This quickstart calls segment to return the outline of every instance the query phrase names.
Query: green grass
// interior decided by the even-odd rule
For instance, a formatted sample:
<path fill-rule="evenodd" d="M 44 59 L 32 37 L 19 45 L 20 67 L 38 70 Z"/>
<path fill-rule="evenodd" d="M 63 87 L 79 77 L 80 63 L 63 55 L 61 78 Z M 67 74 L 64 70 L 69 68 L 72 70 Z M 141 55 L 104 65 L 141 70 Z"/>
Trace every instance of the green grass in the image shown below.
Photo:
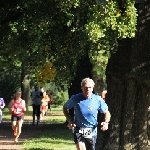
<path fill-rule="evenodd" d="M 75 145 L 73 141 L 73 137 L 71 132 L 72 131 L 67 129 L 61 128 L 55 128 L 57 129 L 49 130 L 41 135 L 39 135 L 39 137 L 28 140 L 24 142 L 24 149 L 28 150 L 33 149 L 50 150 L 76 150 Z"/>
<path fill-rule="evenodd" d="M 38 137 L 26 140 L 23 145 L 24 147 L 24 149 L 29 150 L 39 149 L 44 150 L 76 150 L 76 147 L 73 141 L 72 131 L 62 125 L 58 126 L 58 124 L 61 124 L 65 122 L 66 120 L 63 114 L 62 110 L 62 106 L 56 107 L 51 106 L 51 112 L 49 112 L 50 116 L 45 121 L 50 124 L 57 124 L 55 128 L 51 128 L 44 132 L 40 135 Z"/>
<path fill-rule="evenodd" d="M 48 114 L 50 114 L 43 120 L 47 123 L 45 124 L 52 124 L 54 127 L 56 124 L 56 127 L 51 128 L 44 131 L 39 135 L 36 137 L 29 139 L 26 140 L 23 144 L 24 149 L 27 150 L 39 150 L 37 149 L 46 150 L 76 150 L 76 147 L 73 141 L 73 138 L 72 131 L 70 130 L 62 124 L 66 121 L 62 111 L 62 106 L 56 107 L 52 105 L 51 108 L 51 113 L 49 110 Z M 10 122 L 10 117 L 11 115 L 7 108 L 6 108 L 4 109 L 3 110 L 3 120 L 7 121 L 8 119 Z M 29 111 L 27 112 L 25 112 L 25 117 L 28 116 L 32 116 L 32 108 L 33 107 L 29 106 Z"/>
<path fill-rule="evenodd" d="M 9 119 L 9 122 L 11 118 L 11 114 L 7 108 L 5 108 L 1 111 L 3 111 L 3 120 L 8 121 Z"/>
<path fill-rule="evenodd" d="M 55 124 L 64 123 L 66 120 L 67 119 L 63 116 L 51 116 L 45 120 L 46 123 Z"/>
<path fill-rule="evenodd" d="M 51 127 L 46 130 L 44 131 L 46 132 L 41 132 L 41 134 L 34 138 L 28 139 L 23 143 L 23 146 L 25 150 L 63 150 L 76 150 L 76 147 L 73 141 L 73 138 L 72 131 L 70 130 L 62 124 L 66 121 L 62 111 L 62 106 L 56 107 L 52 105 L 51 108 L 52 111 L 50 112 L 49 110 L 48 115 L 45 120 L 46 124 L 51 124 L 53 125 L 52 129 Z M 3 120 L 7 121 L 8 119 L 10 122 L 10 117 L 11 115 L 7 108 L 6 107 L 3 111 L 4 117 L 3 115 Z M 32 116 L 32 108 L 33 107 L 29 106 L 29 111 L 27 112 L 25 112 L 25 117 L 28 116 Z M 55 125 L 55 129 L 54 127 Z"/>

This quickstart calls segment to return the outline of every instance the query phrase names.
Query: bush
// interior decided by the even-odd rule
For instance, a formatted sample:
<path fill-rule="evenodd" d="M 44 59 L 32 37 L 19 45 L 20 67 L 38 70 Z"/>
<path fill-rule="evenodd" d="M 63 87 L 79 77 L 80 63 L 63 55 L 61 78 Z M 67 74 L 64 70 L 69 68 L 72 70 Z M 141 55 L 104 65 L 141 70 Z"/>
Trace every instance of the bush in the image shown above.
<path fill-rule="evenodd" d="M 56 92 L 54 96 L 53 94 L 53 104 L 56 106 L 62 105 L 66 102 L 64 101 L 67 101 L 69 97 L 68 95 L 68 91 L 63 92 L 65 91 L 63 91 L 59 91 L 61 92 Z"/>

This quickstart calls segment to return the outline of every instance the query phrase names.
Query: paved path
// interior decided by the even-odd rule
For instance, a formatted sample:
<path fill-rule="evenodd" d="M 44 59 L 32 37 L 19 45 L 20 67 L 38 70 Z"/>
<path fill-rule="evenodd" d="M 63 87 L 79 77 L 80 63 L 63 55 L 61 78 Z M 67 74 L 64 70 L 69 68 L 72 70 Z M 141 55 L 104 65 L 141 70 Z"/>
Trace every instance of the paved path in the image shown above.
<path fill-rule="evenodd" d="M 18 143 L 14 143 L 14 140 L 13 131 L 11 127 L 11 123 L 9 120 L 8 122 L 4 121 L 1 125 L 0 123 L 0 150 L 8 150 L 6 149 L 13 150 L 23 150 L 23 146 L 22 145 L 26 139 L 32 138 L 37 136 L 43 132 L 45 130 L 47 130 L 51 128 L 56 128 L 58 126 L 62 126 L 62 124 L 46 124 L 45 121 L 43 121 L 38 125 L 32 125 L 32 118 L 27 116 L 26 116 L 23 124 L 22 131 L 21 135 L 20 135 Z"/>

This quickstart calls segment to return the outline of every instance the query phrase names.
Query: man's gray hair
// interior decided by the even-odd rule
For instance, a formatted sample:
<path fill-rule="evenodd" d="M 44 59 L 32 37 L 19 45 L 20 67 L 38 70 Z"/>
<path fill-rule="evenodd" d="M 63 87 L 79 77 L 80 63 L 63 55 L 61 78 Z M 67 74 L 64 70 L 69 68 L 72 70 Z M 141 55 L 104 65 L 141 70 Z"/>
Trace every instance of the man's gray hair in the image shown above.
<path fill-rule="evenodd" d="M 82 79 L 81 83 L 81 87 L 83 87 L 87 82 L 91 82 L 93 86 L 93 88 L 95 84 L 93 80 L 89 78 L 86 78 Z"/>

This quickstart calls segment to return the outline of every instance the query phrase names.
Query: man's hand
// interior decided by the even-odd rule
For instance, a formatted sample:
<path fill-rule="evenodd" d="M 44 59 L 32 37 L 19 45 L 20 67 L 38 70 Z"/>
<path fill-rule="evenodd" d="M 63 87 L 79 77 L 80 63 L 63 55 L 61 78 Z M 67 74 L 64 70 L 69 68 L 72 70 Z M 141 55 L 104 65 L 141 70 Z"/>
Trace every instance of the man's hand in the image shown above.
<path fill-rule="evenodd" d="M 70 123 L 66 126 L 70 129 L 73 130 L 76 126 L 74 123 Z"/>
<path fill-rule="evenodd" d="M 106 131 L 108 128 L 108 122 L 102 122 L 101 125 L 102 126 L 101 129 L 102 131 Z"/>

